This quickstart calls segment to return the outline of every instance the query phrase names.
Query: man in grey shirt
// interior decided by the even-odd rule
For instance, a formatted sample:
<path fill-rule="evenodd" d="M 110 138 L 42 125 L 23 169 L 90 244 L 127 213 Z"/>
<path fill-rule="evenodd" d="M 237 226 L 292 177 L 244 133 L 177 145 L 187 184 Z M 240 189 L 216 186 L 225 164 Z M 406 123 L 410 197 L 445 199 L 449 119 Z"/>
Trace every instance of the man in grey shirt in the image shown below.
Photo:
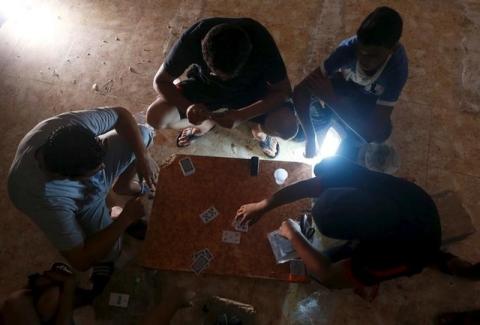
<path fill-rule="evenodd" d="M 121 236 L 128 227 L 138 222 L 145 212 L 143 205 L 138 194 L 142 192 L 141 182 L 135 180 L 135 173 L 153 190 L 158 168 L 146 149 L 153 139 L 152 130 L 144 126 L 138 126 L 132 115 L 127 109 L 119 107 L 110 107 L 65 113 L 43 121 L 36 126 L 24 137 L 20 143 L 10 170 L 8 180 L 8 191 L 13 204 L 32 219 L 73 267 L 83 271 L 99 263 L 114 260 L 119 254 Z M 120 216 L 113 221 L 106 203 L 106 197 L 112 186 L 114 191 L 120 194 L 135 195 L 126 205 Z"/>

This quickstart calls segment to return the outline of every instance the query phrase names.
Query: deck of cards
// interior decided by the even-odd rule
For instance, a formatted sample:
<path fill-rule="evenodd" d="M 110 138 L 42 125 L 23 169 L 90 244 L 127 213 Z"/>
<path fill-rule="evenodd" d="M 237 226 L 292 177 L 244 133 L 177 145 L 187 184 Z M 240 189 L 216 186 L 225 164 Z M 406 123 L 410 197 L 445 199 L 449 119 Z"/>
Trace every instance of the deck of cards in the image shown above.
<path fill-rule="evenodd" d="M 248 222 L 247 222 L 242 225 L 241 224 L 241 223 L 234 220 L 232 223 L 232 225 L 236 231 L 243 232 L 248 232 Z"/>
<path fill-rule="evenodd" d="M 193 260 L 192 267 L 191 267 L 194 273 L 198 275 L 205 270 L 213 259 L 213 254 L 206 248 L 201 250 L 194 253 L 193 256 Z"/>

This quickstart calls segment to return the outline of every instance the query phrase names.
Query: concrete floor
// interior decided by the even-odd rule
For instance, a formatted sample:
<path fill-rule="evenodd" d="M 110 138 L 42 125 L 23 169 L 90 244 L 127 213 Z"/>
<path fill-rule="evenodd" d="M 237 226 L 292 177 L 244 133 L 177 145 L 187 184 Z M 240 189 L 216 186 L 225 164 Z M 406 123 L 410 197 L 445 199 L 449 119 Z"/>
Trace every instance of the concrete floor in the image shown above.
<path fill-rule="evenodd" d="M 296 83 L 320 63 L 341 39 L 354 34 L 361 20 L 376 6 L 386 4 L 396 8 L 404 17 L 404 43 L 410 59 L 410 77 L 393 115 L 394 131 L 392 141 L 401 158 L 400 176 L 412 177 L 431 193 L 447 189 L 458 191 L 476 226 L 480 228 L 480 172 L 478 140 L 480 136 L 480 82 L 479 76 L 480 56 L 480 3 L 476 0 L 404 0 L 400 1 L 320 0 L 311 1 L 275 0 L 254 1 L 226 0 L 117 0 L 113 1 L 73 0 L 31 0 L 29 10 L 18 19 L 7 20 L 0 29 L 0 145 L 2 156 L 0 179 L 5 179 L 18 143 L 25 133 L 41 120 L 66 111 L 104 105 L 123 105 L 139 116 L 155 96 L 151 85 L 153 77 L 168 50 L 183 30 L 200 18 L 214 16 L 249 16 L 265 24 L 274 36 L 285 60 L 292 83 Z M 458 280 L 428 270 L 412 278 L 400 279 L 383 284 L 378 298 L 369 304 L 347 290 L 331 292 L 314 285 L 279 285 L 275 282 L 249 281 L 242 279 L 205 279 L 195 286 L 209 293 L 220 294 L 254 304 L 259 311 L 259 324 L 430 324 L 437 312 L 480 308 L 480 285 Z M 25 217 L 13 208 L 2 185 L 0 194 L 0 302 L 11 291 L 23 285 L 29 272 L 43 270 L 59 257 L 40 231 Z M 245 130 L 241 128 L 228 135 L 222 130 L 205 137 L 183 153 L 247 157 L 258 151 Z M 480 234 L 476 234 L 452 246 L 452 251 L 471 261 L 480 261 Z M 158 161 L 178 150 L 174 145 L 175 132 L 167 131 L 158 135 L 154 151 Z M 283 147 L 281 159 L 301 156 L 302 146 L 288 144 Z M 167 275 L 169 281 L 187 284 L 194 281 L 186 275 Z M 183 311 L 176 323 L 189 323 Z M 34 22 L 33 26 L 25 26 L 24 21 Z M 95 82 L 100 91 L 91 90 Z"/>

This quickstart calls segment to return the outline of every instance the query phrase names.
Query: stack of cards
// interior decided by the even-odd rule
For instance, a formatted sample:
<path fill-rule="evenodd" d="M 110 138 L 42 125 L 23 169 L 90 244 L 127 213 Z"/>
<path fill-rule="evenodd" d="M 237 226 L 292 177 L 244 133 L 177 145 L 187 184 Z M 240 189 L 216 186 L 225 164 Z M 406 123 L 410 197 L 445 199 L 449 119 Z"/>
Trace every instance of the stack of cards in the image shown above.
<path fill-rule="evenodd" d="M 194 273 L 198 275 L 206 269 L 209 265 L 209 264 L 213 259 L 213 255 L 207 248 L 201 250 L 194 253 L 193 256 L 192 271 L 193 269 Z"/>
<path fill-rule="evenodd" d="M 243 232 L 248 232 L 248 222 L 241 225 L 238 221 L 237 223 L 235 219 L 232 223 L 232 225 L 236 231 Z"/>
<path fill-rule="evenodd" d="M 213 206 L 200 214 L 200 217 L 204 224 L 206 224 L 210 222 L 218 216 L 219 214 L 218 210 Z"/>
<path fill-rule="evenodd" d="M 241 234 L 240 232 L 228 231 L 223 231 L 222 236 L 222 242 L 226 243 L 235 244 L 240 244 Z"/>

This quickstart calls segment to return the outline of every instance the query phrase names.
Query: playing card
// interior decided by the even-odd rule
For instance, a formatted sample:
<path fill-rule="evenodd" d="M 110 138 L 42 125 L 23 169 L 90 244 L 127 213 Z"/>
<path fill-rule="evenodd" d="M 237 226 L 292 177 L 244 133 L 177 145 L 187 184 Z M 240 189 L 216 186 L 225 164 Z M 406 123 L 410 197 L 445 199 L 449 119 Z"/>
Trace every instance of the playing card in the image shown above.
<path fill-rule="evenodd" d="M 205 211 L 200 214 L 200 218 L 202 219 L 203 223 L 207 224 L 217 217 L 219 214 L 218 210 L 214 207 L 212 206 Z"/>
<path fill-rule="evenodd" d="M 203 255 L 199 255 L 194 261 L 191 267 L 195 274 L 199 274 L 203 271 L 208 267 L 209 263 L 208 259 Z"/>
<path fill-rule="evenodd" d="M 195 168 L 190 158 L 188 157 L 180 160 L 179 162 L 182 172 L 184 176 L 189 176 L 195 173 Z"/>
<path fill-rule="evenodd" d="M 233 244 L 239 244 L 240 242 L 241 234 L 240 232 L 228 231 L 223 231 L 222 236 L 222 242 Z"/>
<path fill-rule="evenodd" d="M 213 260 L 213 254 L 208 250 L 210 249 L 206 248 L 204 249 L 203 249 L 194 253 L 193 256 L 193 258 L 194 260 L 200 256 L 202 256 L 206 257 L 209 262 L 212 260 Z"/>
<path fill-rule="evenodd" d="M 243 232 L 248 232 L 248 222 L 242 225 L 234 220 L 232 224 L 232 225 L 236 231 Z"/>
<path fill-rule="evenodd" d="M 117 307 L 128 308 L 129 296 L 128 294 L 112 293 L 111 292 L 109 299 L 109 305 Z"/>

